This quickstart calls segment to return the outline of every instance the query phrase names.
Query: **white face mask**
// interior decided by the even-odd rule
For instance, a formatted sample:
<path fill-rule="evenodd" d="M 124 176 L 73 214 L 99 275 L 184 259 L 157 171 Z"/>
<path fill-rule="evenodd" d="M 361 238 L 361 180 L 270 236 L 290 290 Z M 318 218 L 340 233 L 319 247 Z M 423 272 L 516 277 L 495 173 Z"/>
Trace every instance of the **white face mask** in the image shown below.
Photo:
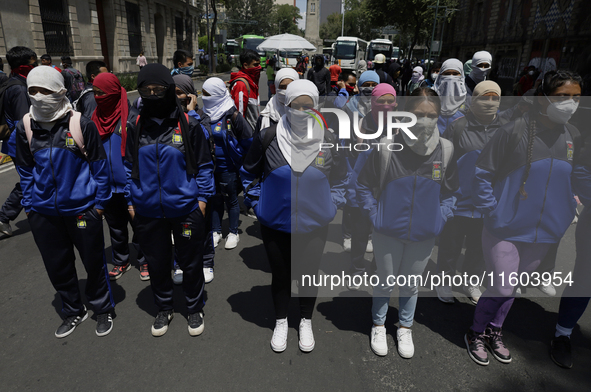
<path fill-rule="evenodd" d="M 551 102 L 547 96 L 546 97 L 550 103 L 546 111 L 547 115 L 552 122 L 563 125 L 567 123 L 578 108 L 579 103 L 574 101 L 573 99 L 570 99 L 557 102 Z"/>
<path fill-rule="evenodd" d="M 277 89 L 276 95 L 277 97 L 278 102 L 283 105 L 285 105 L 286 89 Z"/>
<path fill-rule="evenodd" d="M 34 95 L 29 95 L 31 102 L 31 115 L 35 121 L 46 122 L 51 122 L 61 118 L 72 108 L 66 96 L 66 91 L 65 89 L 61 92 L 53 93 L 49 95 L 38 93 Z"/>
<path fill-rule="evenodd" d="M 480 68 L 476 66 L 471 70 L 470 77 L 477 83 L 484 81 L 491 70 L 491 68 Z"/>
<path fill-rule="evenodd" d="M 300 137 L 306 137 L 308 128 L 308 119 L 313 119 L 312 115 L 311 117 L 312 112 L 308 110 L 302 111 L 288 108 L 286 115 L 292 131 L 292 135 Z"/>
<path fill-rule="evenodd" d="M 436 148 L 439 141 L 439 133 L 437 125 L 437 118 L 419 117 L 416 124 L 409 130 L 418 138 L 415 140 L 411 139 L 405 132 L 402 132 L 403 139 L 408 147 L 414 152 L 419 155 L 426 156 L 431 154 Z"/>
<path fill-rule="evenodd" d="M 500 100 L 489 100 L 488 97 L 478 97 L 472 99 L 472 102 L 470 106 L 470 110 L 480 122 L 485 124 L 492 122 L 499 108 L 500 104 Z"/>
<path fill-rule="evenodd" d="M 528 75 L 533 76 L 534 75 L 534 71 L 530 71 L 529 70 Z"/>

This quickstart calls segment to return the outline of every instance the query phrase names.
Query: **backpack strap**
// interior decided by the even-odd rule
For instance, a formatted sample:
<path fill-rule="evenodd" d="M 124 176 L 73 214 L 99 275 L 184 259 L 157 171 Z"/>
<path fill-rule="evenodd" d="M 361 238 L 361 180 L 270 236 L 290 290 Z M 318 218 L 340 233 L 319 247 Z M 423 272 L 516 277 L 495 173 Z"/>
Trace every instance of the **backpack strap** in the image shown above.
<path fill-rule="evenodd" d="M 248 81 L 244 78 L 237 78 L 232 82 L 230 88 L 231 86 L 231 90 L 236 83 L 236 82 L 241 81 L 245 84 L 247 91 L 248 96 L 250 99 L 250 87 Z"/>
<path fill-rule="evenodd" d="M 454 144 L 450 141 L 444 138 L 440 138 L 439 140 L 442 148 L 442 179 L 446 178 L 445 177 L 446 170 L 454 154 Z"/>
<path fill-rule="evenodd" d="M 26 135 L 29 146 L 30 147 L 32 139 L 31 119 L 30 113 L 26 113 L 23 118 L 23 123 L 25 130 Z"/>
<path fill-rule="evenodd" d="M 264 157 L 269 146 L 275 137 L 276 133 L 277 124 L 271 124 L 270 128 L 267 128 L 263 137 L 262 143 L 263 151 L 263 155 Z M 260 182 L 260 178 L 255 178 L 247 187 L 244 191 L 245 195 L 255 186 Z"/>
<path fill-rule="evenodd" d="M 89 161 L 88 153 L 85 147 L 84 142 L 83 135 L 80 122 L 81 118 L 81 112 L 72 111 L 71 116 L 69 122 L 69 130 L 76 144 L 90 165 L 90 159 Z"/>

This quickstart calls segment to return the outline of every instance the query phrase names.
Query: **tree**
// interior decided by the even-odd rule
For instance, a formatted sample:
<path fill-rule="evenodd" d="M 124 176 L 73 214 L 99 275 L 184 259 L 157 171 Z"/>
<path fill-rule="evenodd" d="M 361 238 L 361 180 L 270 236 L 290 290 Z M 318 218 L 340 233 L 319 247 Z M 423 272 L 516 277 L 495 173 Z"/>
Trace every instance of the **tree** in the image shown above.
<path fill-rule="evenodd" d="M 358 0 L 345 0 L 345 7 L 344 36 L 353 36 L 368 40 L 375 38 L 378 35 L 370 30 L 375 26 L 371 25 L 369 15 L 362 1 Z M 320 38 L 325 39 L 335 39 L 341 35 L 342 23 L 342 13 L 334 13 L 327 16 L 327 22 L 321 24 L 319 34 Z"/>
<path fill-rule="evenodd" d="M 286 4 L 282 4 L 274 7 L 273 13 L 274 27 L 273 34 L 282 34 L 286 33 L 298 35 L 299 31 L 297 24 L 297 20 L 302 19 L 299 8 L 292 5 Z"/>
<path fill-rule="evenodd" d="M 380 27 L 388 25 L 393 25 L 398 28 L 402 36 L 409 35 L 411 39 L 410 51 L 409 56 L 411 56 L 414 48 L 417 44 L 426 43 L 430 46 L 430 41 L 431 31 L 433 24 L 435 9 L 429 7 L 437 5 L 437 0 L 366 0 L 364 6 L 366 12 L 371 23 L 375 27 Z M 456 8 L 459 0 L 439 0 L 439 15 L 443 15 L 444 10 L 440 7 Z"/>
<path fill-rule="evenodd" d="M 226 7 L 226 14 L 232 23 L 227 23 L 226 27 L 228 33 L 228 37 L 237 37 L 245 34 L 268 35 L 273 31 L 273 0 L 218 0 Z"/>

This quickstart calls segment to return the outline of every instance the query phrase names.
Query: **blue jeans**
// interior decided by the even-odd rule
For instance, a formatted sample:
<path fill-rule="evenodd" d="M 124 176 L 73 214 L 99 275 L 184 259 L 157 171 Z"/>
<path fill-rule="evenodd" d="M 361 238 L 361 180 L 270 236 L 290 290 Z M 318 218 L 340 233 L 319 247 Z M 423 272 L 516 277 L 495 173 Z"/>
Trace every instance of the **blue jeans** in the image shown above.
<path fill-rule="evenodd" d="M 217 193 L 211 198 L 212 208 L 212 226 L 213 232 L 222 233 L 222 222 L 224 211 L 224 201 L 228 211 L 229 219 L 229 232 L 237 235 L 238 229 L 240 209 L 238 199 L 239 178 L 236 172 L 232 171 L 225 172 L 215 173 L 215 180 Z"/>
<path fill-rule="evenodd" d="M 412 275 L 422 275 L 435 244 L 435 238 L 419 242 L 406 241 L 387 236 L 378 232 L 373 232 L 373 239 L 374 251 L 379 282 L 373 289 L 372 317 L 375 325 L 384 325 L 388 309 L 391 293 L 394 286 L 386 284 L 389 276 L 406 276 L 406 285 L 399 286 L 399 320 L 402 327 L 410 328 L 413 323 L 418 295 L 417 279 L 409 277 Z"/>

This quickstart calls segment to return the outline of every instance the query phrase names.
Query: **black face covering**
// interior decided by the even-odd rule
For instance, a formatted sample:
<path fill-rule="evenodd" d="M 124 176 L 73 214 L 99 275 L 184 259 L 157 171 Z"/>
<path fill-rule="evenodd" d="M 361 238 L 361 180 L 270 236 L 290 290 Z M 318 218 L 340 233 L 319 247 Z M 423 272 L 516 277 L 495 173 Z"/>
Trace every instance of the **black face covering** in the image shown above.
<path fill-rule="evenodd" d="M 188 174 L 193 175 L 198 174 L 189 133 L 189 124 L 184 112 L 176 95 L 174 82 L 169 70 L 161 64 L 153 63 L 144 66 L 138 75 L 138 89 L 142 87 L 154 84 L 160 85 L 167 88 L 164 98 L 153 95 L 142 99 L 143 105 L 140 115 L 140 120 L 135 135 L 133 157 L 134 158 L 131 178 L 139 179 L 139 162 L 138 155 L 140 135 L 146 120 L 144 119 L 153 117 L 163 119 L 170 118 L 175 112 L 179 117 L 179 121 L 181 125 L 181 133 L 185 150 L 186 169 Z M 162 126 L 164 132 L 168 125 L 163 121 Z"/>

